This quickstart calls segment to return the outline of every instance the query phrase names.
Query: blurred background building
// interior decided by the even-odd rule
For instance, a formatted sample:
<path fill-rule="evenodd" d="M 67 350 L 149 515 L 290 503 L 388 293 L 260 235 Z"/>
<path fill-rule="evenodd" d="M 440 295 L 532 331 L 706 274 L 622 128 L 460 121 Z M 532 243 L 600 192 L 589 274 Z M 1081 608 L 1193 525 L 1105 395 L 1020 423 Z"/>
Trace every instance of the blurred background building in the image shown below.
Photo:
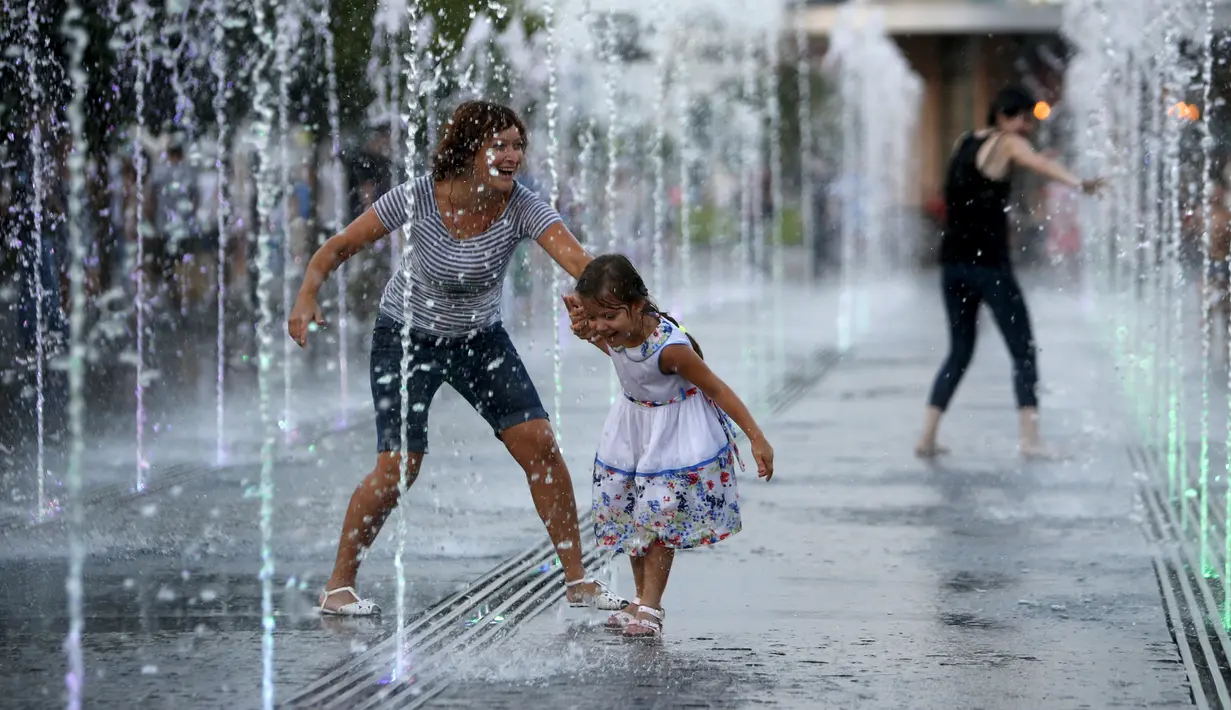
<path fill-rule="evenodd" d="M 894 37 L 924 85 L 919 119 L 916 163 L 919 175 L 914 200 L 922 208 L 939 198 L 946 160 L 954 141 L 965 131 L 984 124 L 990 98 L 1005 83 L 1020 83 L 1031 89 L 1041 101 L 1053 103 L 1060 98 L 1067 50 L 1060 34 L 1062 15 L 1061 0 L 866 0 L 861 3 L 881 10 L 886 32 Z M 807 3 L 805 25 L 814 42 L 821 44 L 822 52 L 842 6 L 850 4 L 848 0 L 812 0 Z"/>

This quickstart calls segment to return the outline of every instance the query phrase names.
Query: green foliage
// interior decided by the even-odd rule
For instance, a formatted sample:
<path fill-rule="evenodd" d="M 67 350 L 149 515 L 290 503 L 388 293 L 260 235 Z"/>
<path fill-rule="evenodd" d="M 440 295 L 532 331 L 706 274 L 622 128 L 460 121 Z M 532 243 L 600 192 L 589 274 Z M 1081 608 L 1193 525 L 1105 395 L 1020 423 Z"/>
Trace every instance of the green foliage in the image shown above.
<path fill-rule="evenodd" d="M 699 244 L 706 244 L 729 243 L 738 238 L 738 225 L 733 215 L 712 205 L 703 204 L 694 207 L 691 212 L 691 224 L 692 242 Z"/>
<path fill-rule="evenodd" d="M 785 206 L 778 219 L 781 226 L 783 244 L 789 246 L 803 245 L 803 228 L 801 210 L 795 206 Z"/>

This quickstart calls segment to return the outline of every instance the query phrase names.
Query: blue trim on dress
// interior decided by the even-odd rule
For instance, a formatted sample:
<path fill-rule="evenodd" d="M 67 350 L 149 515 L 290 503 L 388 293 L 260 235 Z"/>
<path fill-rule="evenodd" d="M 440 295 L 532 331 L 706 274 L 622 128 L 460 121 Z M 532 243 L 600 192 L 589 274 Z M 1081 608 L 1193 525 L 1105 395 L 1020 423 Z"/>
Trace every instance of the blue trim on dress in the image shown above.
<path fill-rule="evenodd" d="M 610 472 L 628 476 L 643 478 L 655 477 L 683 473 L 706 467 L 716 462 L 725 455 L 729 456 L 732 448 L 730 442 L 721 448 L 714 456 L 699 463 L 690 466 L 653 472 L 630 472 L 610 466 L 604 463 L 596 455 L 595 463 Z"/>
<path fill-rule="evenodd" d="M 671 323 L 660 316 L 659 323 L 645 341 L 635 348 L 640 354 L 640 359 L 634 357 L 626 347 L 614 347 L 614 351 L 622 353 L 632 362 L 644 362 L 659 351 L 666 345 L 675 329 Z"/>

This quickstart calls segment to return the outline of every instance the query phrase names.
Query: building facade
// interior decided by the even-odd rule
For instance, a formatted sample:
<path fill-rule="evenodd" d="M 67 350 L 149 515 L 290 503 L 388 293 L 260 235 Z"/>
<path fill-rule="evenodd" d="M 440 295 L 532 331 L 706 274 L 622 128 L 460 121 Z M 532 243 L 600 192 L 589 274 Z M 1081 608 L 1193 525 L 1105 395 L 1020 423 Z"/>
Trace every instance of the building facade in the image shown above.
<path fill-rule="evenodd" d="M 1031 89 L 1041 101 L 1054 103 L 1059 97 L 1067 50 L 1060 37 L 1061 9 L 1057 0 L 859 0 L 880 14 L 887 34 L 893 37 L 925 87 L 918 116 L 915 163 L 920 180 L 912 201 L 921 208 L 935 202 L 941 194 L 945 164 L 954 142 L 964 132 L 985 125 L 988 103 L 1001 86 L 1015 82 Z M 813 0 L 805 6 L 803 22 L 818 50 L 823 52 L 844 2 Z"/>

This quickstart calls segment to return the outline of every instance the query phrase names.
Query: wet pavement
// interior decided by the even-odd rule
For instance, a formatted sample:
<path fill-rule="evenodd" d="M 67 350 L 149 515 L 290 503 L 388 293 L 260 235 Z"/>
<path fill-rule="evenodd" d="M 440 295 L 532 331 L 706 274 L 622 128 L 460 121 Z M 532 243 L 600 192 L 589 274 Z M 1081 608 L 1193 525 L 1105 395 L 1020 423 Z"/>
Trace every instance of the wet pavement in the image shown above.
<path fill-rule="evenodd" d="M 953 454 L 929 466 L 909 455 L 928 388 L 945 346 L 938 300 L 923 292 L 908 314 L 868 333 L 844 362 L 769 427 L 778 455 L 778 474 L 771 484 L 742 483 L 745 530 L 721 546 L 678 556 L 665 601 L 667 636 L 658 648 L 631 647 L 598 631 L 569 635 L 569 623 L 550 615 L 539 617 L 489 657 L 491 667 L 459 677 L 432 707 L 573 707 L 580 697 L 610 707 L 1058 708 L 1187 707 L 1193 700 L 1163 613 L 1149 548 L 1140 532 L 1135 481 L 1118 420 L 1117 385 L 1076 299 L 1033 288 L 1031 304 L 1042 351 L 1044 432 L 1072 457 L 1067 462 L 1021 462 L 1016 456 L 1008 358 L 989 318 L 982 319 L 980 350 L 941 432 Z"/>
<path fill-rule="evenodd" d="M 459 397 L 443 390 L 432 411 L 431 453 L 406 507 L 408 590 L 410 667 L 391 683 L 393 620 L 321 620 L 310 605 L 332 562 L 337 524 L 350 491 L 371 462 L 374 433 L 362 425 L 288 446 L 275 472 L 275 681 L 278 701 L 296 707 L 643 707 L 1076 708 L 1188 706 L 1191 695 L 1163 614 L 1149 549 L 1141 533 L 1126 431 L 1109 361 L 1076 298 L 1038 287 L 1029 293 L 1041 350 L 1046 434 L 1073 454 L 1069 462 L 1024 464 L 1017 459 L 1008 359 L 987 318 L 978 355 L 941 434 L 954 453 L 930 467 L 910 456 L 927 388 L 946 346 L 939 300 L 931 277 L 878 288 L 865 330 L 841 362 L 829 356 L 836 341 L 835 293 L 795 290 L 684 315 L 716 370 L 757 407 L 778 453 L 774 482 L 742 481 L 745 530 L 720 546 L 679 556 L 665 602 L 667 635 L 661 644 L 627 644 L 589 624 L 596 619 L 560 607 L 558 578 L 542 548 L 545 536 L 514 463 Z M 243 463 L 186 479 L 149 496 L 101 504 L 87 513 L 86 624 L 87 707 L 260 707 L 261 634 L 256 467 Z M 0 532 L 0 707 L 58 707 L 62 691 L 65 530 L 54 523 Z M 580 503 L 589 508 L 588 461 L 612 391 L 608 366 L 582 343 L 566 343 L 558 424 Z M 371 552 L 359 588 L 394 608 L 396 517 Z M 552 411 L 551 330 L 540 328 L 514 337 Z M 618 590 L 630 593 L 625 561 L 613 564 Z"/>

